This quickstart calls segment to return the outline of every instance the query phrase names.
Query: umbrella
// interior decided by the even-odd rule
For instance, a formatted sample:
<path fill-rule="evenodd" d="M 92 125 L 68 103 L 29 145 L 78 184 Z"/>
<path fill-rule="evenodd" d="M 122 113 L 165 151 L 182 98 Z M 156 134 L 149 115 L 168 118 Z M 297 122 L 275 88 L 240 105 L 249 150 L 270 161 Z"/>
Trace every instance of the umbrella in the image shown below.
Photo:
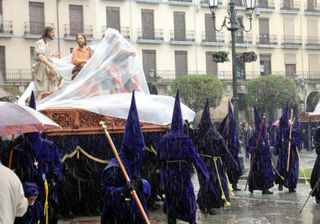
<path fill-rule="evenodd" d="M 8 102 L 0 102 L 0 136 L 4 136 L 12 134 L 18 134 L 34 132 L 39 132 L 47 130 L 53 128 L 62 127 L 41 113 L 29 107 L 16 104 Z"/>
<path fill-rule="evenodd" d="M 0 88 L 0 98 L 2 98 L 10 96 L 10 93 L 6 92 L 6 91 Z"/>

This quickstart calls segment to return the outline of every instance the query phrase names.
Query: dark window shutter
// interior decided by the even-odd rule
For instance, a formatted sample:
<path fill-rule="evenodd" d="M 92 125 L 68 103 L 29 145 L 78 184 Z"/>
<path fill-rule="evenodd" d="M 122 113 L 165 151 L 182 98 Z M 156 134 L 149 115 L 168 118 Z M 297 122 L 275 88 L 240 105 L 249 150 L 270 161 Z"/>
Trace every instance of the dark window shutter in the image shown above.
<path fill-rule="evenodd" d="M 205 37 L 206 41 L 211 41 L 211 42 L 216 40 L 216 33 L 214 29 L 214 24 L 213 19 L 211 15 L 212 14 L 205 14 Z"/>
<path fill-rule="evenodd" d="M 206 51 L 206 73 L 208 74 L 212 74 L 217 75 L 217 63 L 215 62 L 213 62 L 213 58 L 212 57 L 213 51 Z"/>
<path fill-rule="evenodd" d="M 106 20 L 107 28 L 112 28 L 118 30 L 120 33 L 120 8 L 118 7 L 107 7 L 106 10 L 106 16 L 107 22 Z"/>
<path fill-rule="evenodd" d="M 183 75 L 187 75 L 188 73 L 188 66 L 187 55 L 187 51 L 175 51 L 175 62 L 176 78 Z"/>
<path fill-rule="evenodd" d="M 0 81 L 5 81 L 6 79 L 5 74 L 6 68 L 5 63 L 6 65 L 5 60 L 5 46 L 0 46 Z"/>
<path fill-rule="evenodd" d="M 261 54 L 260 57 L 260 75 L 270 75 L 271 73 L 271 55 L 269 54 Z"/>
<path fill-rule="evenodd" d="M 152 10 L 146 9 L 142 9 L 141 12 L 142 30 L 142 37 L 145 39 L 154 39 L 154 11 Z"/>
<path fill-rule="evenodd" d="M 29 2 L 29 16 L 30 30 L 30 34 L 42 34 L 45 25 L 44 12 L 44 3 L 38 2 Z"/>
<path fill-rule="evenodd" d="M 259 21 L 259 26 L 260 42 L 263 43 L 269 43 L 269 19 L 267 18 L 260 18 Z"/>
<path fill-rule="evenodd" d="M 154 50 L 142 50 L 143 60 L 143 68 L 145 75 L 147 78 L 148 81 L 154 75 L 156 75 L 156 51 Z"/>
<path fill-rule="evenodd" d="M 174 39 L 177 40 L 183 41 L 186 40 L 186 36 L 185 21 L 185 12 L 174 12 Z"/>
<path fill-rule="evenodd" d="M 83 7 L 80 5 L 69 5 L 69 12 L 70 30 L 70 35 L 75 35 L 78 33 L 83 33 L 84 31 L 83 14 Z"/>

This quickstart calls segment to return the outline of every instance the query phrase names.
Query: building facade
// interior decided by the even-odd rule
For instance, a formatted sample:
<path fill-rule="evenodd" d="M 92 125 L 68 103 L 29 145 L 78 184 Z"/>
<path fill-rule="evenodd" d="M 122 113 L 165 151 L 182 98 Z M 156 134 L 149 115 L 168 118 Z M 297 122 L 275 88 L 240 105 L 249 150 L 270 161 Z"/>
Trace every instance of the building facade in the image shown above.
<path fill-rule="evenodd" d="M 215 32 L 213 28 L 213 21 L 208 6 L 207 0 L 37 0 L 28 1 L 22 0 L 0 0 L 0 84 L 8 84 L 27 83 L 31 78 L 31 66 L 34 61 L 34 44 L 40 36 L 45 25 L 53 25 L 56 30 L 56 37 L 53 47 L 60 52 L 61 57 L 67 56 L 76 45 L 75 34 L 79 32 L 85 33 L 89 40 L 89 44 L 94 44 L 101 40 L 107 27 L 111 27 L 117 29 L 133 44 L 142 63 L 146 77 L 151 82 L 155 83 L 160 93 L 167 94 L 169 83 L 178 76 L 189 74 L 209 74 L 216 75 L 227 84 L 232 78 L 232 66 L 231 61 L 223 63 L 214 63 L 211 56 L 214 51 L 227 51 L 231 60 L 231 33 L 224 28 L 221 32 Z M 256 52 L 258 56 L 257 61 L 238 65 L 239 79 L 245 81 L 264 75 L 273 74 L 285 75 L 304 82 L 312 80 L 312 85 L 318 85 L 317 80 L 320 80 L 319 56 L 320 44 L 319 26 L 320 20 L 320 4 L 315 0 L 257 0 L 257 6 L 253 14 L 252 31 L 248 33 L 238 30 L 236 37 L 237 53 L 252 51 Z M 221 0 L 216 13 L 216 26 L 220 27 L 226 15 L 228 0 Z M 236 0 L 236 9 L 245 27 L 249 27 L 246 11 L 242 0 Z M 306 102 L 309 95 L 317 89 L 316 87 L 299 94 L 302 101 Z M 231 88 L 226 86 L 226 94 L 231 95 Z"/>

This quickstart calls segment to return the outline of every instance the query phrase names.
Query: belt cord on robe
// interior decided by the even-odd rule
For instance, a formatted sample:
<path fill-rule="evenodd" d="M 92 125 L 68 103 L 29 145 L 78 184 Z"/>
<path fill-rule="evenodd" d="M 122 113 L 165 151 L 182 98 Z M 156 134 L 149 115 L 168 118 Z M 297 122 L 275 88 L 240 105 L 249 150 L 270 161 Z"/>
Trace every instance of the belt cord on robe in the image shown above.
<path fill-rule="evenodd" d="M 49 208 L 48 210 L 49 204 L 48 204 L 49 188 L 48 183 L 46 177 L 46 176 L 44 173 L 42 176 L 44 182 L 45 196 L 44 211 L 45 218 L 46 220 L 46 224 L 49 224 Z"/>
<path fill-rule="evenodd" d="M 233 188 L 229 180 L 229 178 L 226 172 L 224 173 L 228 183 L 228 187 L 230 196 L 233 198 L 235 197 L 235 195 L 233 191 Z"/>
<path fill-rule="evenodd" d="M 219 185 L 221 192 L 221 199 L 225 201 L 226 206 L 230 206 L 230 202 L 227 199 L 225 195 L 221 180 L 221 179 L 217 165 L 217 163 L 216 165 L 218 159 L 220 159 L 221 166 L 222 166 L 222 162 L 221 157 L 217 156 L 213 156 L 202 154 L 200 154 L 201 156 L 206 157 L 213 159 L 216 172 L 219 184 Z"/>

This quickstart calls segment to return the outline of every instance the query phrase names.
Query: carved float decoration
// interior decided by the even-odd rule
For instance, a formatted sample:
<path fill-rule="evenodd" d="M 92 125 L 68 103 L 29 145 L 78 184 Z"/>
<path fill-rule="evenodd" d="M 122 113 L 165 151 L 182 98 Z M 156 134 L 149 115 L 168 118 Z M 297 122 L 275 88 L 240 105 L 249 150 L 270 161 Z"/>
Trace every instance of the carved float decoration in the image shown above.
<path fill-rule="evenodd" d="M 100 121 L 105 121 L 108 129 L 108 133 L 124 133 L 126 121 L 125 119 L 116 118 L 102 115 L 91 112 L 85 110 L 72 108 L 69 109 L 65 108 L 59 109 L 48 109 L 41 112 L 60 125 L 63 128 L 52 129 L 46 132 L 49 136 L 74 135 L 98 134 L 102 134 L 104 133 L 99 124 Z M 141 128 L 143 132 L 165 132 L 168 130 L 168 126 L 159 125 L 141 122 Z"/>

